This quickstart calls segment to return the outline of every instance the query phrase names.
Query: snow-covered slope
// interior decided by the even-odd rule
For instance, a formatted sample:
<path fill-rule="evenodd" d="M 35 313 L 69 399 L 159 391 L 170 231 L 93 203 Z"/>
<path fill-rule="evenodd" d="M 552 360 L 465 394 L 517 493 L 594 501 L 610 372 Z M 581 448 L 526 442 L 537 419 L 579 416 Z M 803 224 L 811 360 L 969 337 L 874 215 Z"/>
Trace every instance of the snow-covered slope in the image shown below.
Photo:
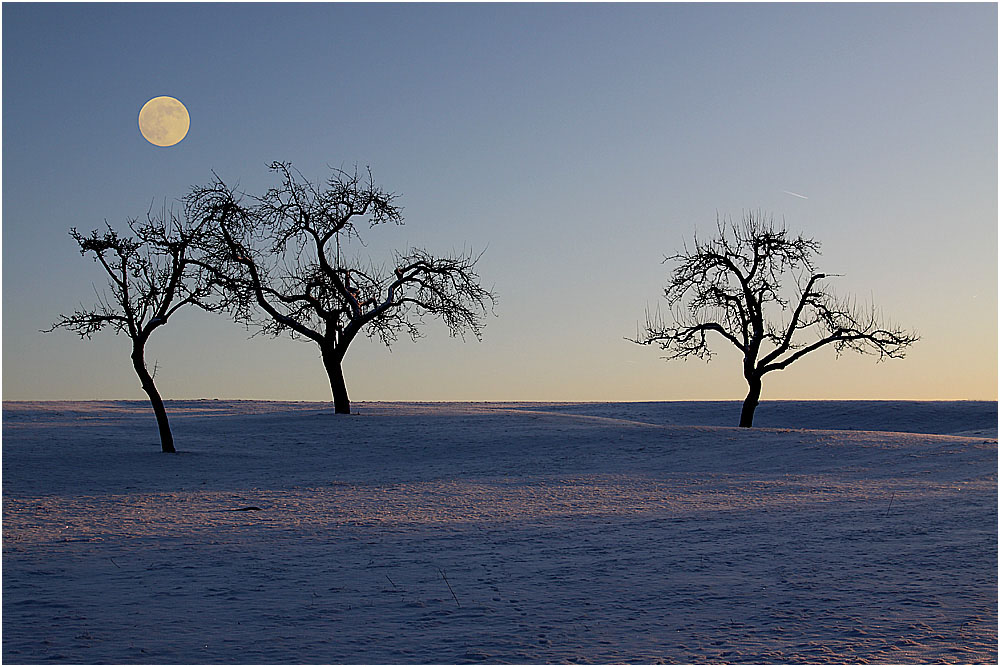
<path fill-rule="evenodd" d="M 180 455 L 159 454 L 153 417 L 143 402 L 3 403 L 3 662 L 171 663 L 746 662 L 997 662 L 997 407 L 995 403 L 847 402 L 762 403 L 755 430 L 731 428 L 739 403 L 517 404 L 356 404 L 358 415 L 335 417 L 327 404 L 226 401 L 168 402 Z"/>
<path fill-rule="evenodd" d="M 755 427 L 839 430 L 862 430 L 940 434 L 954 434 L 980 430 L 996 438 L 998 413 L 996 403 L 980 401 L 763 401 L 757 409 L 754 422 Z M 686 402 L 611 403 L 520 404 L 526 407 L 538 406 L 547 411 L 586 415 L 617 416 L 657 424 L 712 426 L 735 426 L 739 420 L 741 403 L 737 401 L 694 401 Z"/>

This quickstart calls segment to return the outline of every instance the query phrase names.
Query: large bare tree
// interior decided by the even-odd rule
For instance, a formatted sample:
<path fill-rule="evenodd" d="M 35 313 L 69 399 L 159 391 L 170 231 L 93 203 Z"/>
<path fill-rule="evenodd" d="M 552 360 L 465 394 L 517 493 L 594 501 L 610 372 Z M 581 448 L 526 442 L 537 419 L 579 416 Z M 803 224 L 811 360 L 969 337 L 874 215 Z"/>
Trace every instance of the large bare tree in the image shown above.
<path fill-rule="evenodd" d="M 333 169 L 326 182 L 315 186 L 287 163 L 275 162 L 269 166 L 280 182 L 259 197 L 231 188 L 216 176 L 209 186 L 194 188 L 185 201 L 188 216 L 205 222 L 212 230 L 201 261 L 216 274 L 231 295 L 234 318 L 270 335 L 288 334 L 317 343 L 331 387 L 336 414 L 350 414 L 350 402 L 342 365 L 350 345 L 361 332 L 390 346 L 402 331 L 416 339 L 424 315 L 439 317 L 454 336 L 470 332 L 479 339 L 485 316 L 495 302 L 495 294 L 482 286 L 475 267 L 481 255 L 468 253 L 439 257 L 420 249 L 394 253 L 391 269 L 364 262 L 352 252 L 364 244 L 361 231 L 380 225 L 401 225 L 404 219 L 393 194 L 376 187 L 370 175 Z"/>
<path fill-rule="evenodd" d="M 98 303 L 89 307 L 82 306 L 70 315 L 62 315 L 46 332 L 61 328 L 69 329 L 86 339 L 107 327 L 117 333 L 124 333 L 131 341 L 131 361 L 143 389 L 149 399 L 156 418 L 163 452 L 174 453 L 175 449 L 164 404 L 154 381 L 154 374 L 148 370 L 145 359 L 145 347 L 152 334 L 167 323 L 170 317 L 182 307 L 193 304 L 208 310 L 222 308 L 223 302 L 208 303 L 208 297 L 215 291 L 211 274 L 191 262 L 191 253 L 202 230 L 199 225 L 191 225 L 165 209 L 159 217 L 147 213 L 146 220 L 130 219 L 127 224 L 132 235 L 122 236 L 109 225 L 105 231 L 94 231 L 85 236 L 73 228 L 70 233 L 84 256 L 90 254 L 106 273 L 107 291 L 98 294 Z"/>
<path fill-rule="evenodd" d="M 633 341 L 645 345 L 657 344 L 665 351 L 667 360 L 695 357 L 707 360 L 713 355 L 708 341 L 712 335 L 733 345 L 743 356 L 743 375 L 750 388 L 743 404 L 739 425 L 750 428 L 761 393 L 763 376 L 784 369 L 807 354 L 829 346 L 839 354 L 847 350 L 877 355 L 878 360 L 904 357 L 904 350 L 919 339 L 916 335 L 883 321 L 875 306 L 859 307 L 855 301 L 836 298 L 826 284 L 831 275 L 819 272 L 814 261 L 821 244 L 814 239 L 791 235 L 786 229 L 760 213 L 745 213 L 740 222 L 717 220 L 718 235 L 706 242 L 695 237 L 694 246 L 664 259 L 677 264 L 663 293 L 672 313 L 672 321 L 648 314 L 645 329 Z"/>

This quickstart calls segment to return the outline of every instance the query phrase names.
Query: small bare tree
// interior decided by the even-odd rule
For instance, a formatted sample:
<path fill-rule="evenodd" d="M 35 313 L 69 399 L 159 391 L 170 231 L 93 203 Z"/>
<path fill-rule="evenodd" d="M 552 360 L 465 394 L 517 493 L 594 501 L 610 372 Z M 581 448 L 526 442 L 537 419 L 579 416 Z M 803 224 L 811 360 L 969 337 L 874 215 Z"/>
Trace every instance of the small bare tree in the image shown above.
<path fill-rule="evenodd" d="M 287 163 L 275 162 L 269 166 L 281 182 L 259 197 L 236 191 L 217 178 L 208 186 L 194 188 L 185 201 L 189 217 L 205 222 L 212 231 L 204 248 L 203 261 L 232 296 L 230 301 L 235 319 L 274 337 L 283 333 L 317 343 L 331 387 L 336 414 L 350 414 L 350 404 L 342 364 L 350 345 L 362 331 L 390 346 L 402 331 L 417 339 L 424 314 L 441 318 L 454 336 L 469 331 L 479 339 L 487 309 L 495 303 L 495 295 L 480 285 L 476 265 L 481 255 L 464 254 L 439 258 L 419 249 L 395 254 L 391 270 L 348 256 L 351 243 L 364 245 L 358 226 L 401 225 L 404 221 L 394 195 L 376 187 L 371 178 L 335 169 L 324 185 L 315 186 Z"/>
<path fill-rule="evenodd" d="M 60 328 L 72 330 L 82 338 L 88 338 L 109 326 L 116 334 L 123 333 L 132 340 L 131 358 L 133 367 L 152 406 L 158 425 L 162 452 L 176 452 L 163 402 L 145 361 L 145 345 L 155 330 L 167 324 L 169 318 L 183 306 L 191 304 L 210 310 L 221 307 L 221 303 L 209 304 L 207 300 L 214 287 L 209 273 L 191 263 L 190 254 L 201 231 L 199 227 L 188 224 L 165 210 L 159 218 L 148 214 L 145 221 L 129 220 L 128 226 L 133 236 L 120 236 L 109 224 L 104 232 L 93 231 L 86 237 L 74 228 L 69 232 L 79 246 L 82 255 L 91 254 L 107 274 L 109 293 L 99 294 L 97 304 L 90 307 L 82 306 L 71 315 L 62 315 L 45 333 Z"/>
<path fill-rule="evenodd" d="M 759 214 L 744 214 L 741 224 L 717 220 L 718 236 L 708 241 L 694 240 L 694 247 L 665 258 L 665 262 L 678 262 L 663 293 L 673 313 L 673 322 L 665 323 L 659 315 L 648 316 L 644 334 L 632 341 L 644 345 L 656 344 L 666 351 L 668 360 L 692 357 L 710 360 L 709 334 L 717 335 L 737 348 L 743 354 L 743 374 L 749 388 L 738 425 L 750 428 L 761 393 L 763 375 L 784 369 L 807 354 L 831 345 L 838 355 L 846 350 L 877 355 L 879 360 L 904 357 L 904 349 L 918 340 L 917 336 L 895 326 L 882 324 L 880 314 L 874 307 L 860 308 L 851 300 L 838 300 L 824 284 L 830 275 L 817 272 L 813 257 L 819 254 L 820 243 L 791 233 Z M 791 290 L 782 285 L 790 276 L 795 280 Z"/>

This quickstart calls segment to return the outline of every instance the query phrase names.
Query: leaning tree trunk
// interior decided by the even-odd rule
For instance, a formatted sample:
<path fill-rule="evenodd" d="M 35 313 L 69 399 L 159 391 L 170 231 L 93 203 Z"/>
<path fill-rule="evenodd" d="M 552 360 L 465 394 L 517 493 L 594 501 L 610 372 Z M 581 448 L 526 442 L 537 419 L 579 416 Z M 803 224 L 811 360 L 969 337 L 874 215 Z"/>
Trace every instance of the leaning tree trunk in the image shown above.
<path fill-rule="evenodd" d="M 334 404 L 334 410 L 336 414 L 351 414 L 350 403 L 342 368 L 343 355 L 335 350 L 323 349 L 322 354 L 323 362 L 330 382 Z"/>
<path fill-rule="evenodd" d="M 759 401 L 761 393 L 762 383 L 760 377 L 752 376 L 747 379 L 749 387 L 749 391 L 744 401 L 741 413 L 739 426 L 748 428 L 752 426 L 754 413 Z"/>
<path fill-rule="evenodd" d="M 151 376 L 146 368 L 144 360 L 144 347 L 138 344 L 134 348 L 131 356 L 134 368 L 141 382 L 141 386 L 148 396 L 156 418 L 160 436 L 162 452 L 167 453 L 176 453 L 164 405 Z"/>

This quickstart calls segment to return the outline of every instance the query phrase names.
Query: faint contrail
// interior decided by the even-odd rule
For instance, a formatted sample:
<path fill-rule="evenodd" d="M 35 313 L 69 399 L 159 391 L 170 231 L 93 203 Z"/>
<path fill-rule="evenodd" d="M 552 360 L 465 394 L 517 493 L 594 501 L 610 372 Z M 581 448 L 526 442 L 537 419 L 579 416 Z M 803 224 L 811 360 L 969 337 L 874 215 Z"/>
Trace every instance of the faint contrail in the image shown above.
<path fill-rule="evenodd" d="M 783 193 L 799 198 L 804 199 L 808 199 L 808 197 L 797 193 L 785 190 L 782 190 Z"/>

